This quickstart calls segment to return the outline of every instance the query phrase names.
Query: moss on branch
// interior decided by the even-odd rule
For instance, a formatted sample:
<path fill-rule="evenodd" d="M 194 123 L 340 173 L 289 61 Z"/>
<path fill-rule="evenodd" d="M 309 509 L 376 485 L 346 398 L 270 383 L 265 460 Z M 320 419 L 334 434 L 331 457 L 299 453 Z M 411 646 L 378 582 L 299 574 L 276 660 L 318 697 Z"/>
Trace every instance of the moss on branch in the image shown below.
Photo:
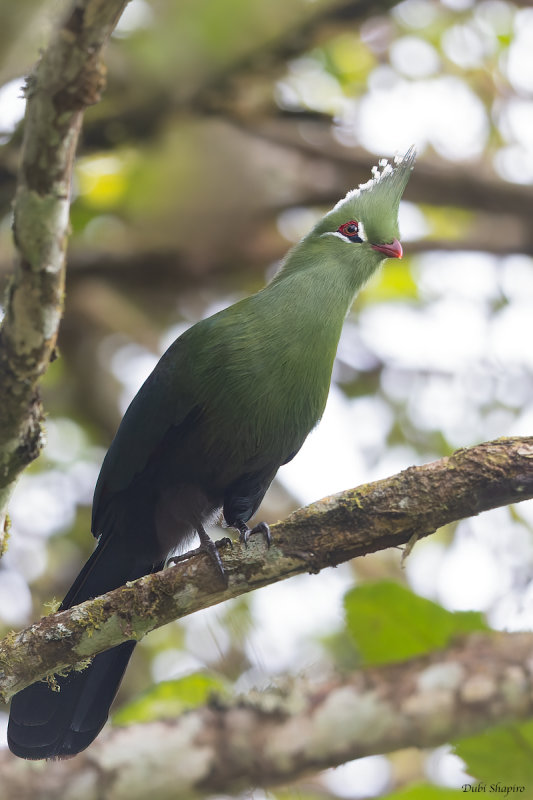
<path fill-rule="evenodd" d="M 247 547 L 224 539 L 218 546 L 228 580 L 226 588 L 215 574 L 212 561 L 202 552 L 193 551 L 185 561 L 67 610 L 49 616 L 17 634 L 11 634 L 0 643 L 0 695 L 5 701 L 26 685 L 129 639 L 140 639 L 151 630 L 201 609 L 300 573 L 315 572 L 361 555 L 394 546 L 404 545 L 434 532 L 443 525 L 496 507 L 533 498 L 533 436 L 500 439 L 457 451 L 449 457 L 425 465 L 412 467 L 390 477 L 324 499 L 296 512 L 272 528 L 273 544 L 267 549 L 261 537 L 253 537 Z"/>
<path fill-rule="evenodd" d="M 101 51 L 128 0 L 74 0 L 67 15 L 28 81 L 24 139 L 14 206 L 14 238 L 17 252 L 14 271 L 6 296 L 5 314 L 0 334 L 0 555 L 6 546 L 6 508 L 16 481 L 23 469 L 37 457 L 42 447 L 42 411 L 37 384 L 53 358 L 60 319 L 62 314 L 65 277 L 65 258 L 69 219 L 69 200 L 73 161 L 83 114 L 86 107 L 98 101 L 104 82 L 104 69 L 100 62 Z"/>

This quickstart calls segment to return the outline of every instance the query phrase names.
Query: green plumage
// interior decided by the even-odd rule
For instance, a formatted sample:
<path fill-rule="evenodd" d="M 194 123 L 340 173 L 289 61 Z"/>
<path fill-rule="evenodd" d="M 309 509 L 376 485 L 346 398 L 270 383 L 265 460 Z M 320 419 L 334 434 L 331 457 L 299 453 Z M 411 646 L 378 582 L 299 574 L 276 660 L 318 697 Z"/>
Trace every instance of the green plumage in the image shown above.
<path fill-rule="evenodd" d="M 104 461 L 95 492 L 93 507 L 93 531 L 100 543 L 61 604 L 64 609 L 162 567 L 169 553 L 198 533 L 204 546 L 209 542 L 204 528 L 222 512 L 226 522 L 248 536 L 247 522 L 255 512 L 279 467 L 293 457 L 323 413 L 330 384 L 332 368 L 343 322 L 357 292 L 387 256 L 401 256 L 397 216 L 400 200 L 413 166 L 415 152 L 411 149 L 401 161 L 375 169 L 373 179 L 341 200 L 287 256 L 277 275 L 264 289 L 190 328 L 169 348 L 130 405 Z M 54 693 L 43 682 L 27 688 L 13 698 L 8 734 L 10 749 L 24 758 L 41 758 L 78 753 L 93 740 L 104 723 L 134 645 L 127 643 L 97 656 L 88 670 L 57 679 L 62 691 Z"/>
<path fill-rule="evenodd" d="M 360 289 L 384 260 L 383 254 L 372 249 L 372 244 L 388 243 L 399 237 L 397 214 L 400 200 L 412 169 L 415 154 L 412 148 L 395 167 L 383 166 L 366 185 L 348 193 L 287 256 L 272 282 L 259 292 L 194 325 L 169 348 L 129 408 L 106 460 L 100 481 L 110 481 L 112 490 L 126 487 L 136 473 L 142 470 L 167 426 L 181 424 L 199 401 L 205 412 L 192 460 L 200 458 L 202 470 L 213 470 L 213 480 L 223 484 L 243 468 L 276 456 L 280 459 L 298 449 L 323 412 L 328 393 L 332 367 L 344 319 Z M 363 224 L 368 241 L 354 244 L 333 235 L 342 224 L 353 218 Z"/>

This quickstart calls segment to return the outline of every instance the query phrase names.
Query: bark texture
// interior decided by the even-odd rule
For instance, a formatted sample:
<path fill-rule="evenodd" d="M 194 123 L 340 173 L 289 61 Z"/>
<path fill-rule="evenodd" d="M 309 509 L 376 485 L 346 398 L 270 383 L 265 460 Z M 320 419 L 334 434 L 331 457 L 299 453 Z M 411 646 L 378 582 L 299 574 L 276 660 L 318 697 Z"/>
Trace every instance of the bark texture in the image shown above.
<path fill-rule="evenodd" d="M 7 292 L 5 316 L 0 334 L 0 556 L 5 545 L 7 504 L 17 479 L 22 471 L 41 452 L 43 415 L 37 384 L 53 358 L 63 303 L 66 246 L 69 221 L 69 198 L 73 161 L 84 110 L 98 101 L 104 82 L 104 69 L 100 62 L 100 53 L 128 0 L 75 0 L 67 17 L 29 79 L 26 86 L 27 104 L 24 141 L 15 199 L 13 231 L 17 251 L 14 273 Z"/>
<path fill-rule="evenodd" d="M 533 436 L 498 440 L 459 450 L 449 457 L 422 466 L 412 467 L 393 476 L 324 499 L 300 510 L 272 528 L 273 544 L 267 549 L 262 537 L 252 537 L 248 547 L 223 539 L 219 547 L 229 586 L 223 586 L 211 560 L 203 553 L 192 552 L 189 558 L 171 567 L 65 611 L 44 618 L 19 633 L 9 634 L 0 644 L 0 696 L 6 701 L 16 692 L 35 681 L 128 639 L 139 639 L 151 630 L 201 609 L 306 571 L 313 573 L 361 555 L 394 546 L 414 543 L 416 539 L 429 535 L 445 524 L 497 507 L 533 497 Z"/>
<path fill-rule="evenodd" d="M 1 786 L 0 799 L 62 800 L 127 800 L 195 798 L 216 794 L 235 795 L 252 786 L 268 787 L 288 782 L 309 773 L 361 757 L 408 747 L 432 747 L 463 736 L 472 735 L 496 723 L 524 719 L 533 713 L 533 634 L 475 634 L 444 651 L 402 663 L 365 669 L 346 677 L 333 676 L 319 683 L 300 678 L 279 687 L 224 704 L 213 698 L 209 704 L 174 719 L 105 730 L 89 749 L 73 759 L 45 763 L 23 762 L 6 752 L 0 753 Z"/>

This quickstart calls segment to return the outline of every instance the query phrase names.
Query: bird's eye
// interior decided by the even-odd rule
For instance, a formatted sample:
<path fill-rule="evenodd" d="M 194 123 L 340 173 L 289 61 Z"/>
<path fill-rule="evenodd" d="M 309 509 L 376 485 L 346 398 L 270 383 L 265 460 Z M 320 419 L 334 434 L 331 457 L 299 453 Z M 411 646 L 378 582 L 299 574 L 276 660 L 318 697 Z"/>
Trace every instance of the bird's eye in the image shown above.
<path fill-rule="evenodd" d="M 353 242 L 361 242 L 362 240 L 359 236 L 359 224 L 356 220 L 352 220 L 345 223 L 338 228 L 338 232 L 349 239 Z"/>

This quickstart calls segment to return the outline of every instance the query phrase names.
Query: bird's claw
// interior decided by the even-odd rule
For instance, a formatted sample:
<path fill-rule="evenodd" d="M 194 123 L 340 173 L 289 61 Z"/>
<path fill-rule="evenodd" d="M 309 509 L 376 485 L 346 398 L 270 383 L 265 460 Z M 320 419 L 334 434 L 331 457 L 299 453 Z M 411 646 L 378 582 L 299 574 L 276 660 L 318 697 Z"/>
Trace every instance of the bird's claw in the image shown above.
<path fill-rule="evenodd" d="M 205 540 L 201 540 L 200 549 L 208 555 L 218 572 L 226 587 L 228 584 L 228 579 L 216 543 L 207 536 Z"/>
<path fill-rule="evenodd" d="M 192 555 L 203 552 L 208 556 L 215 567 L 226 588 L 228 584 L 228 579 L 216 544 L 203 529 L 198 531 L 200 542 L 200 546 L 194 550 L 168 559 L 167 564 L 176 564 L 189 559 Z"/>
<path fill-rule="evenodd" d="M 268 547 L 270 547 L 272 539 L 270 529 L 267 523 L 261 522 L 251 529 L 244 523 L 241 523 L 236 526 L 239 531 L 239 539 L 242 544 L 247 545 L 250 535 L 262 534 Z"/>

